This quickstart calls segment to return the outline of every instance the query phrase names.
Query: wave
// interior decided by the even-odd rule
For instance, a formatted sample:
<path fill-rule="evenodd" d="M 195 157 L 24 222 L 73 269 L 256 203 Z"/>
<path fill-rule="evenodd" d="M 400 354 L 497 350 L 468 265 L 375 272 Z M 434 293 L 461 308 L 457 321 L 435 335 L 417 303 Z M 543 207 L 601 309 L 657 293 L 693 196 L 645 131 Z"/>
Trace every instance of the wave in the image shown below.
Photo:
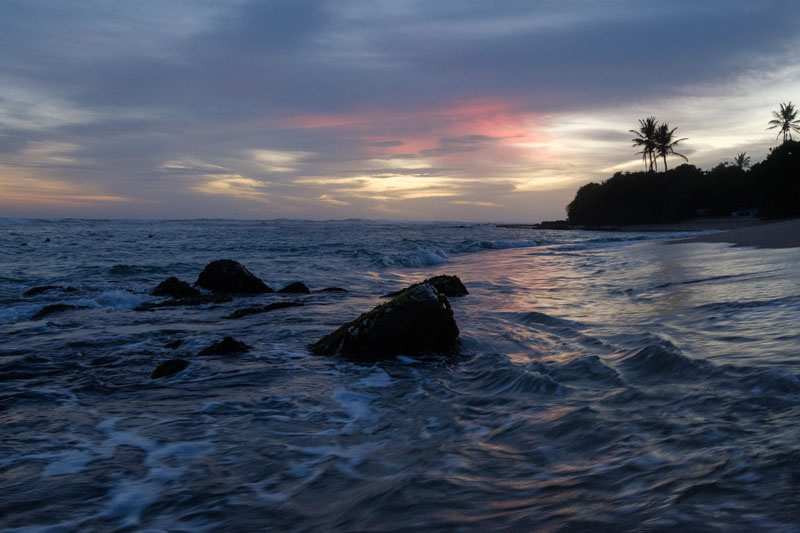
<path fill-rule="evenodd" d="M 70 304 L 97 309 L 103 308 L 108 309 L 123 310 L 134 309 L 149 299 L 146 295 L 133 293 L 126 290 L 120 290 L 116 289 L 102 292 L 94 298 L 88 298 L 69 302 Z"/>
<path fill-rule="evenodd" d="M 463 386 L 456 387 L 463 392 L 477 393 L 482 396 L 491 398 L 507 396 L 524 396 L 532 394 L 551 396 L 560 396 L 566 392 L 566 388 L 544 372 L 515 365 L 506 360 L 497 360 L 493 357 L 479 358 L 474 369 L 467 371 L 456 381 Z"/>
<path fill-rule="evenodd" d="M 522 240 L 520 241 L 465 241 L 458 244 L 452 248 L 453 253 L 473 253 L 488 250 L 495 250 L 519 248 L 536 247 L 540 246 L 540 242 L 532 240 Z"/>
<path fill-rule="evenodd" d="M 703 377 L 709 375 L 715 367 L 711 362 L 690 358 L 682 354 L 678 348 L 668 341 L 661 341 L 625 354 L 618 360 L 619 365 L 624 371 L 636 374 L 643 377 L 668 377 L 686 379 L 691 379 Z"/>
<path fill-rule="evenodd" d="M 386 266 L 398 265 L 408 267 L 420 267 L 437 265 L 446 263 L 448 260 L 448 255 L 443 251 L 439 249 L 428 249 L 426 250 L 418 250 L 394 254 L 389 257 L 385 265 Z"/>
<path fill-rule="evenodd" d="M 792 395 L 800 395 L 800 378 L 796 375 L 777 369 L 766 369 L 762 370 L 752 371 L 741 379 L 742 384 L 748 388 L 750 393 L 758 395 L 769 394 Z"/>

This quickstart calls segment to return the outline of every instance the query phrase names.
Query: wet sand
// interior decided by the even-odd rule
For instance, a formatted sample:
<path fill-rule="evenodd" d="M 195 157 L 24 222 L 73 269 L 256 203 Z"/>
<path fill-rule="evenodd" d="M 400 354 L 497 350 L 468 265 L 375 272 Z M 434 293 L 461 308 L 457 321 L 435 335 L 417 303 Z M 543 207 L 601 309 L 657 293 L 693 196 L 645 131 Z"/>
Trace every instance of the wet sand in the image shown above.
<path fill-rule="evenodd" d="M 751 221 L 752 222 L 761 222 L 757 224 L 721 232 L 693 237 L 669 242 L 672 244 L 706 242 L 704 243 L 729 243 L 739 247 L 774 248 L 789 248 L 800 247 L 800 219 L 795 219 L 778 222 L 766 223 L 759 221 Z M 706 229 L 724 229 L 721 227 L 711 227 Z"/>

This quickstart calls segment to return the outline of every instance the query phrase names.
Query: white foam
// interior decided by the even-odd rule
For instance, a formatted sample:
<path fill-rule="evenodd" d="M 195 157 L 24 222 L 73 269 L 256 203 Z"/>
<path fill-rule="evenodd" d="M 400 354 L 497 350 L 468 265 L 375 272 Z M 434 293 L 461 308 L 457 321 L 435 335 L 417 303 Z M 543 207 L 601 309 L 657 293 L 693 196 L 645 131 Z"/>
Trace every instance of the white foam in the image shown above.
<path fill-rule="evenodd" d="M 390 387 L 393 383 L 392 379 L 383 369 L 378 369 L 368 376 L 359 380 L 356 384 L 361 386 L 373 388 L 377 388 Z"/>
<path fill-rule="evenodd" d="M 123 290 L 112 290 L 103 292 L 94 298 L 78 300 L 72 304 L 82 306 L 93 308 L 103 308 L 120 310 L 133 309 L 137 307 L 148 299 L 145 295 L 136 294 Z"/>
<path fill-rule="evenodd" d="M 20 305 L 0 310 L 0 323 L 5 324 L 10 323 L 14 323 L 22 321 L 26 321 L 37 312 L 41 309 L 41 305 Z"/>
<path fill-rule="evenodd" d="M 87 452 L 75 450 L 68 450 L 54 455 L 55 461 L 47 465 L 43 472 L 43 477 L 47 477 L 66 474 L 74 474 L 82 471 L 86 465 L 94 459 L 93 455 Z"/>
<path fill-rule="evenodd" d="M 446 253 L 438 248 L 432 250 L 419 250 L 392 255 L 391 260 L 393 263 L 408 267 L 420 267 L 437 265 L 447 263 L 448 257 Z"/>

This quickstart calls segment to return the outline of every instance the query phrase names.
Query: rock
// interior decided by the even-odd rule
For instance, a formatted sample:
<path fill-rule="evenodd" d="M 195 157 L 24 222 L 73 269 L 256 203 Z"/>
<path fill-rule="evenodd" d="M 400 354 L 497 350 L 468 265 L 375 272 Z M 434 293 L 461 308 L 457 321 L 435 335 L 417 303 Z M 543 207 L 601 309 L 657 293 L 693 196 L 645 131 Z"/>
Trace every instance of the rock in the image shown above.
<path fill-rule="evenodd" d="M 63 292 L 75 292 L 78 290 L 76 288 L 69 286 L 65 287 L 63 286 L 48 285 L 44 286 L 39 286 L 29 289 L 23 293 L 23 296 L 28 297 L 34 296 L 48 291 L 57 290 Z"/>
<path fill-rule="evenodd" d="M 157 308 L 183 306 L 194 306 L 210 304 L 226 303 L 232 301 L 231 297 L 225 294 L 215 294 L 207 295 L 199 294 L 199 295 L 187 298 L 182 298 L 166 300 L 161 302 L 147 302 L 135 308 L 136 311 L 150 311 Z"/>
<path fill-rule="evenodd" d="M 88 307 L 84 306 L 80 306 L 65 304 L 52 304 L 44 307 L 32 316 L 31 320 L 38 320 L 43 318 L 51 314 L 67 310 L 78 309 L 87 309 Z"/>
<path fill-rule="evenodd" d="M 573 225 L 569 221 L 565 220 L 556 220 L 552 221 L 543 221 L 536 225 L 536 229 L 559 230 L 568 230 L 573 229 Z"/>
<path fill-rule="evenodd" d="M 401 354 L 416 355 L 434 352 L 449 352 L 455 347 L 459 333 L 450 305 L 445 295 L 440 293 L 431 285 L 424 283 L 410 287 L 393 299 L 360 316 L 308 347 L 314 355 L 328 355 L 339 354 L 362 361 L 373 361 Z"/>
<path fill-rule="evenodd" d="M 178 339 L 171 341 L 164 344 L 165 347 L 168 348 L 172 349 L 176 349 L 182 345 L 183 341 L 182 339 Z"/>
<path fill-rule="evenodd" d="M 239 263 L 228 259 L 223 259 L 210 262 L 200 274 L 194 285 L 216 292 L 245 293 L 270 293 L 275 291 L 268 286 Z"/>
<path fill-rule="evenodd" d="M 263 313 L 279 309 L 292 307 L 303 306 L 302 302 L 287 301 L 285 302 L 276 302 L 263 306 L 249 307 L 235 310 L 231 315 L 221 317 L 225 319 L 236 319 L 253 314 Z"/>
<path fill-rule="evenodd" d="M 448 297 L 459 297 L 468 295 L 467 289 L 458 277 L 454 275 L 440 275 L 425 280 L 421 283 L 414 284 L 405 289 L 384 295 L 386 297 L 394 297 L 405 291 L 425 283 L 433 286 L 439 292 Z"/>
<path fill-rule="evenodd" d="M 322 293 L 345 293 L 350 292 L 347 290 L 342 288 L 336 287 L 330 287 L 319 290 L 313 292 Z"/>
<path fill-rule="evenodd" d="M 188 361 L 181 359 L 171 359 L 160 363 L 156 368 L 151 375 L 151 379 L 156 379 L 174 374 L 183 370 L 189 365 Z"/>
<path fill-rule="evenodd" d="M 201 295 L 199 291 L 186 282 L 181 280 L 176 277 L 172 276 L 161 282 L 158 286 L 153 289 L 152 294 L 156 296 L 168 296 L 174 298 L 187 298 Z"/>
<path fill-rule="evenodd" d="M 310 294 L 311 291 L 309 289 L 304 283 L 298 281 L 291 283 L 278 291 L 280 293 L 306 294 Z"/>
<path fill-rule="evenodd" d="M 213 344 L 202 350 L 197 354 L 198 356 L 211 355 L 227 355 L 236 353 L 247 352 L 251 348 L 243 342 L 236 340 L 229 336 L 227 336 L 221 341 Z"/>

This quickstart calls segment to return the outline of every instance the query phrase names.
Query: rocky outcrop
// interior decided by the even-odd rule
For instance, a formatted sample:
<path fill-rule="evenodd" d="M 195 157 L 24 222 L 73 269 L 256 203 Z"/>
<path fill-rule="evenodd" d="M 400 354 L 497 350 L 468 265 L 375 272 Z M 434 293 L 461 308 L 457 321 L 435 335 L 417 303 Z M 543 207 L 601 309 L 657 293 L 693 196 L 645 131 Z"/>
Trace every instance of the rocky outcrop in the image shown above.
<path fill-rule="evenodd" d="M 151 375 L 151 379 L 156 379 L 174 374 L 183 370 L 189 365 L 188 361 L 181 359 L 172 359 L 170 360 L 164 361 L 158 365 Z"/>
<path fill-rule="evenodd" d="M 198 356 L 213 355 L 228 355 L 236 353 L 240 353 L 249 351 L 250 347 L 243 342 L 237 340 L 227 335 L 222 341 L 213 344 L 197 353 Z"/>
<path fill-rule="evenodd" d="M 226 259 L 210 262 L 200 274 L 195 285 L 214 292 L 224 292 L 246 294 L 270 293 L 275 291 L 267 285 L 238 262 Z"/>
<path fill-rule="evenodd" d="M 237 319 L 249 315 L 263 313 L 285 308 L 303 306 L 303 302 L 288 301 L 283 302 L 276 302 L 263 306 L 249 307 L 235 310 L 231 315 L 221 317 L 225 319 Z"/>
<path fill-rule="evenodd" d="M 52 304 L 44 307 L 32 316 L 31 320 L 38 320 L 43 318 L 51 314 L 62 312 L 67 310 L 84 309 L 88 308 L 85 306 L 80 306 L 65 304 Z"/>
<path fill-rule="evenodd" d="M 182 298 L 187 298 L 199 296 L 200 292 L 188 283 L 173 276 L 166 279 L 153 289 L 152 294 L 156 296 L 166 296 L 177 299 Z"/>
<path fill-rule="evenodd" d="M 452 310 L 446 296 L 431 285 L 424 283 L 409 287 L 393 299 L 360 316 L 308 347 L 314 355 L 329 355 L 340 354 L 357 360 L 373 361 L 401 354 L 413 355 L 448 352 L 455 348 L 459 331 L 453 316 Z"/>
<path fill-rule="evenodd" d="M 424 283 L 433 286 L 439 292 L 448 297 L 459 297 L 468 295 L 467 289 L 458 277 L 454 275 L 440 275 L 427 279 L 420 283 L 414 284 L 407 288 L 384 295 L 386 297 L 394 297 L 404 292 L 420 285 Z"/>
<path fill-rule="evenodd" d="M 310 289 L 303 283 L 298 281 L 291 283 L 278 291 L 280 293 L 303 294 L 310 294 Z"/>
<path fill-rule="evenodd" d="M 63 286 L 47 285 L 45 286 L 41 286 L 33 287 L 24 292 L 22 296 L 29 297 L 41 294 L 45 292 L 53 291 L 68 292 L 75 292 L 78 290 L 76 288 L 69 286 Z"/>

